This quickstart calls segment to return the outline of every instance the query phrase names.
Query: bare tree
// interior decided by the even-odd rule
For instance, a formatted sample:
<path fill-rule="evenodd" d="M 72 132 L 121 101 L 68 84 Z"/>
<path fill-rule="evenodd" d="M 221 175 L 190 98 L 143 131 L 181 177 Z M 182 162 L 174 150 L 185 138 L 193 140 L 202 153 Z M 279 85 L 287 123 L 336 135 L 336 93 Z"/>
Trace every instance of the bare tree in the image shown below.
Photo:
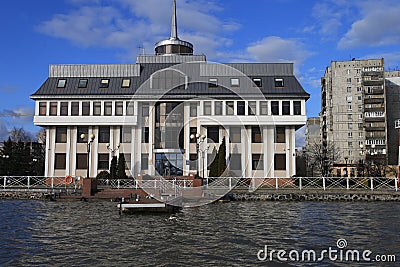
<path fill-rule="evenodd" d="M 340 158 L 340 151 L 333 142 L 328 142 L 326 147 L 322 145 L 324 144 L 319 144 L 315 143 L 305 149 L 304 153 L 306 158 L 307 167 L 309 171 L 311 168 L 311 173 L 307 172 L 313 176 L 328 176 L 331 172 L 333 168 L 334 163 L 336 163 Z"/>
<path fill-rule="evenodd" d="M 30 142 L 31 140 L 31 138 L 27 132 L 22 128 L 18 128 L 14 127 L 11 131 L 9 136 L 12 142 Z"/>

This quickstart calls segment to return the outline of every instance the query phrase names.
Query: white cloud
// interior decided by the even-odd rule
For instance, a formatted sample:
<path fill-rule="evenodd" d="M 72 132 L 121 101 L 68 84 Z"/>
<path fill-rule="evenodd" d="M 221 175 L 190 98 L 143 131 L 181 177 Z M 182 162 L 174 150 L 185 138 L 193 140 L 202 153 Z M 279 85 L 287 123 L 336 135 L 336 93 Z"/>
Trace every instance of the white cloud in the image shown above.
<path fill-rule="evenodd" d="M 377 53 L 366 55 L 363 58 L 377 59 L 384 58 L 385 62 L 385 69 L 388 70 L 400 70 L 400 52 L 386 53 L 388 52 L 383 52 L 381 53 Z"/>

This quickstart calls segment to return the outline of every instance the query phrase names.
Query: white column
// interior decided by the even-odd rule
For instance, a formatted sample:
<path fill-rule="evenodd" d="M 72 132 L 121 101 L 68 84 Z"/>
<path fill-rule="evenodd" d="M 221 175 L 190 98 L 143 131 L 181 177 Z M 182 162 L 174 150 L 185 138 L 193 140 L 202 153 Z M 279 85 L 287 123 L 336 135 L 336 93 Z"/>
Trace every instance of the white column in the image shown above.
<path fill-rule="evenodd" d="M 89 157 L 89 161 L 88 164 L 90 164 L 89 175 L 89 177 L 93 177 L 92 178 L 96 177 L 97 173 L 98 165 L 98 153 L 99 141 L 98 143 L 99 138 L 99 134 L 98 127 L 89 127 L 88 140 L 90 139 L 90 135 L 93 133 L 95 136 L 95 138 L 91 145 L 91 149 Z"/>
<path fill-rule="evenodd" d="M 247 175 L 247 169 L 249 168 L 249 164 L 252 165 L 249 163 L 251 160 L 247 152 L 247 135 L 246 128 L 243 126 L 241 126 L 241 162 L 242 168 L 241 173 L 245 178 Z M 251 158 L 251 155 L 250 156 Z"/>
<path fill-rule="evenodd" d="M 190 171 L 190 165 L 185 164 L 190 161 L 190 113 L 190 102 L 184 104 L 184 144 L 185 152 L 184 156 L 183 168 L 184 176 L 188 176 Z"/>
<path fill-rule="evenodd" d="M 154 136 L 155 128 L 154 130 L 155 112 L 155 108 L 154 103 L 149 103 L 149 141 L 148 145 L 149 155 L 149 165 L 148 163 L 149 170 L 148 168 L 149 175 L 153 175 L 155 174 L 154 161 L 153 153 L 154 147 Z"/>
<path fill-rule="evenodd" d="M 54 165 L 54 161 L 53 159 L 50 163 L 51 158 L 50 153 L 51 149 L 50 144 L 50 131 L 49 127 L 46 127 L 46 137 L 47 135 L 46 142 L 45 160 L 45 172 L 44 174 L 46 177 L 51 176 L 50 164 L 53 163 L 53 167 Z"/>
<path fill-rule="evenodd" d="M 135 140 L 137 139 L 136 128 L 138 127 L 132 127 L 131 130 L 131 144 L 130 142 L 131 150 L 131 166 L 130 170 L 132 177 L 136 177 L 137 171 L 135 167 L 135 163 L 137 159 L 136 153 L 138 153 L 135 151 L 139 149 L 136 149 L 136 144 Z"/>
<path fill-rule="evenodd" d="M 67 133 L 67 137 L 68 136 L 69 133 L 69 137 L 66 138 L 69 140 L 70 144 L 70 154 L 71 152 L 70 160 L 71 160 L 70 164 L 71 168 L 69 174 L 72 176 L 76 176 L 76 161 L 77 143 L 77 137 L 78 139 L 77 132 L 77 127 L 68 127 Z"/>
<path fill-rule="evenodd" d="M 295 132 L 295 128 L 293 127 L 292 126 L 290 130 L 291 140 L 291 156 L 290 154 L 291 160 L 291 171 L 290 176 L 292 176 L 296 174 L 296 146 L 295 141 L 296 143 Z"/>
<path fill-rule="evenodd" d="M 262 126 L 261 131 L 262 129 L 263 147 L 263 159 L 264 167 L 263 165 L 264 173 L 264 177 L 268 177 L 269 173 L 269 162 L 270 158 L 268 154 L 268 150 L 270 149 L 270 145 L 268 142 L 268 129 L 266 126 Z"/>
<path fill-rule="evenodd" d="M 266 130 L 267 132 L 267 152 L 266 154 L 267 158 L 266 162 L 267 166 L 267 171 L 266 176 L 269 177 L 274 177 L 275 175 L 274 171 L 275 165 L 274 161 L 275 155 L 275 127 L 273 126 L 268 126 Z"/>
<path fill-rule="evenodd" d="M 73 170 L 72 165 L 71 167 L 72 163 L 71 155 L 72 155 L 71 151 L 71 147 L 73 143 L 70 141 L 72 141 L 71 136 L 71 131 L 70 127 L 67 127 L 67 135 L 66 140 L 67 138 L 66 149 L 66 167 L 65 174 L 66 176 L 71 175 L 71 170 Z M 72 175 L 74 175 L 73 173 Z"/>
<path fill-rule="evenodd" d="M 291 130 L 289 127 L 285 127 L 285 146 L 286 164 L 286 177 L 290 177 L 291 169 L 291 163 L 292 155 L 291 157 L 292 152 L 291 147 Z"/>
<path fill-rule="evenodd" d="M 245 129 L 246 135 L 245 134 L 246 139 L 245 141 L 245 145 L 247 148 L 246 155 L 247 153 L 247 164 L 246 177 L 252 177 L 252 153 L 252 148 L 251 131 L 251 127 Z"/>
<path fill-rule="evenodd" d="M 50 170 L 50 176 L 53 177 L 55 172 L 54 168 L 56 148 L 55 139 L 56 141 L 56 131 L 54 127 L 53 126 L 50 130 L 50 135 L 49 133 L 50 140 L 50 144 L 51 154 L 49 155 L 51 158 L 50 165 L 51 163 Z"/>

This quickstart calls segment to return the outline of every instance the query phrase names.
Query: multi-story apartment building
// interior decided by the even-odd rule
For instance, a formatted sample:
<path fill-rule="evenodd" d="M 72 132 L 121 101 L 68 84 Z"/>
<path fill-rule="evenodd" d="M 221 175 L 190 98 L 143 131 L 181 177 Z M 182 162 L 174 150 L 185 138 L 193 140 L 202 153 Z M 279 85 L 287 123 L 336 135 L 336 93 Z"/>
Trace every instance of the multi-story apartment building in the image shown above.
<path fill-rule="evenodd" d="M 321 139 L 320 122 L 320 118 L 317 117 L 317 118 L 312 117 L 307 119 L 306 128 L 306 147 L 312 146 L 314 144 L 321 144 Z"/>
<path fill-rule="evenodd" d="M 194 174 L 207 178 L 207 165 L 211 164 L 213 146 L 219 147 L 222 138 L 226 137 L 226 158 L 231 175 L 247 177 L 289 177 L 295 174 L 295 131 L 306 123 L 305 102 L 309 97 L 293 74 L 293 63 L 242 63 L 222 65 L 207 62 L 205 55 L 193 55 L 193 44 L 179 39 L 177 34 L 175 0 L 174 2 L 171 37 L 157 44 L 154 56 L 139 55 L 135 64 L 95 65 L 51 65 L 48 79 L 31 97 L 36 103 L 34 123 L 46 129 L 46 176 L 86 176 L 86 169 L 92 178 L 102 170 L 108 170 L 112 154 L 124 154 L 130 175 L 183 176 Z M 89 154 L 87 149 L 88 141 L 91 148 Z M 87 136 L 94 137 L 91 143 Z"/>
<path fill-rule="evenodd" d="M 385 82 L 386 98 L 387 120 L 387 130 L 388 136 L 387 140 L 388 144 L 388 165 L 397 165 L 399 161 L 399 140 L 400 142 L 398 131 L 395 127 L 395 121 L 400 119 L 400 71 L 392 71 L 388 72 L 385 72 Z"/>
<path fill-rule="evenodd" d="M 322 86 L 321 97 L 322 95 L 322 109 L 320 114 L 321 122 L 322 140 L 324 145 L 327 146 L 328 142 L 333 142 L 340 151 L 341 156 L 333 171 L 334 175 L 356 176 L 360 166 L 370 162 L 387 162 L 386 121 L 384 67 L 384 59 L 358 60 L 354 60 L 348 61 L 332 61 L 330 66 L 326 68 L 325 73 L 321 80 Z"/>

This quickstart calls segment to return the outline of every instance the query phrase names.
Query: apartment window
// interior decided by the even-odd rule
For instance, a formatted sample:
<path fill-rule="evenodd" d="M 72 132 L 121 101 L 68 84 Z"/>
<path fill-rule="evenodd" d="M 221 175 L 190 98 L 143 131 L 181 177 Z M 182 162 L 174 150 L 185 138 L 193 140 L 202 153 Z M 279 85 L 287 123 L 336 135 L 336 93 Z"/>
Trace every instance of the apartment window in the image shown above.
<path fill-rule="evenodd" d="M 125 126 L 121 126 L 121 131 L 120 129 L 121 134 L 121 138 L 120 139 L 122 143 L 131 143 L 132 139 L 132 128 L 130 127 Z"/>
<path fill-rule="evenodd" d="M 204 101 L 203 104 L 204 111 L 204 115 L 211 115 L 211 102 L 209 101 Z"/>
<path fill-rule="evenodd" d="M 198 155 L 196 154 L 190 154 L 189 157 L 190 166 L 190 170 L 197 170 L 197 163 Z"/>
<path fill-rule="evenodd" d="M 351 74 L 351 70 L 349 69 L 346 70 L 347 75 Z"/>
<path fill-rule="evenodd" d="M 128 104 L 127 102 L 126 111 L 126 115 L 129 116 L 133 116 L 134 114 L 134 104 L 133 102 L 129 102 Z"/>
<path fill-rule="evenodd" d="M 143 103 L 142 106 L 142 116 L 144 117 L 148 117 L 149 115 L 149 104 L 147 103 Z"/>
<path fill-rule="evenodd" d="M 282 115 L 290 115 L 290 101 L 283 101 L 282 104 Z"/>
<path fill-rule="evenodd" d="M 111 101 L 108 101 L 104 102 L 104 115 L 107 116 L 111 116 L 112 114 L 112 103 Z"/>
<path fill-rule="evenodd" d="M 232 101 L 227 101 L 226 104 L 226 115 L 234 115 L 234 102 Z"/>
<path fill-rule="evenodd" d="M 352 120 L 352 114 L 348 114 L 348 116 L 347 114 L 348 120 Z"/>
<path fill-rule="evenodd" d="M 359 114 L 358 117 L 359 120 L 362 120 L 363 118 L 363 114 Z"/>
<path fill-rule="evenodd" d="M 285 127 L 276 127 L 276 132 L 275 136 L 276 138 L 275 143 L 284 143 L 286 142 L 285 131 Z"/>
<path fill-rule="evenodd" d="M 346 99 L 348 103 L 351 103 L 352 101 L 352 96 L 348 96 Z"/>
<path fill-rule="evenodd" d="M 248 104 L 248 115 L 256 115 L 256 101 L 249 101 Z"/>
<path fill-rule="evenodd" d="M 130 153 L 126 153 L 124 154 L 125 162 L 125 169 L 127 170 L 131 170 L 131 155 Z"/>
<path fill-rule="evenodd" d="M 109 79 L 101 79 L 100 86 L 100 88 L 108 88 L 109 86 Z"/>
<path fill-rule="evenodd" d="M 349 150 L 348 153 L 349 156 L 353 156 L 353 151 L 351 150 Z"/>
<path fill-rule="evenodd" d="M 218 86 L 218 79 L 214 78 L 210 78 L 209 80 L 208 87 L 211 88 L 217 88 Z"/>
<path fill-rule="evenodd" d="M 142 143 L 149 143 L 149 127 L 142 127 Z"/>
<path fill-rule="evenodd" d="M 64 153 L 56 153 L 55 155 L 54 168 L 57 170 L 65 170 L 66 168 L 66 154 Z"/>
<path fill-rule="evenodd" d="M 352 110 L 352 105 L 350 103 L 348 106 L 348 110 Z"/>
<path fill-rule="evenodd" d="M 275 87 L 284 87 L 284 82 L 283 78 L 275 78 Z"/>
<path fill-rule="evenodd" d="M 357 92 L 362 92 L 362 87 L 357 87 Z"/>
<path fill-rule="evenodd" d="M 271 104 L 271 114 L 274 115 L 279 115 L 279 102 L 277 101 L 272 101 Z"/>
<path fill-rule="evenodd" d="M 106 153 L 102 154 L 98 154 L 98 170 L 108 170 L 109 168 L 109 153 Z"/>
<path fill-rule="evenodd" d="M 196 136 L 197 132 L 197 127 L 190 127 L 190 135 L 188 136 L 192 136 L 192 135 Z M 190 138 L 190 143 L 196 143 L 197 141 L 197 139 L 195 138 Z"/>
<path fill-rule="evenodd" d="M 48 115 L 53 116 L 57 116 L 57 112 L 58 104 L 57 102 L 50 102 L 50 114 Z"/>
<path fill-rule="evenodd" d="M 353 147 L 353 142 L 348 142 L 348 146 L 351 147 Z"/>
<path fill-rule="evenodd" d="M 260 115 L 268 115 L 268 102 L 266 101 L 260 101 Z"/>
<path fill-rule="evenodd" d="M 353 137 L 353 133 L 352 132 L 348 132 L 348 138 L 352 138 Z"/>
<path fill-rule="evenodd" d="M 93 103 L 93 115 L 96 116 L 101 116 L 101 103 L 100 101 L 96 101 L 94 102 Z"/>
<path fill-rule="evenodd" d="M 80 79 L 79 81 L 78 88 L 87 88 L 88 83 L 88 79 Z"/>
<path fill-rule="evenodd" d="M 350 84 L 352 80 L 351 78 L 347 78 L 347 83 Z"/>
<path fill-rule="evenodd" d="M 294 101 L 293 104 L 294 108 L 293 106 L 294 110 L 294 115 L 301 115 L 302 111 L 301 110 L 301 101 Z"/>
<path fill-rule="evenodd" d="M 71 116 L 79 116 L 79 102 L 71 102 Z"/>
<path fill-rule="evenodd" d="M 67 141 L 67 127 L 56 127 L 56 143 L 66 143 Z"/>
<path fill-rule="evenodd" d="M 99 143 L 109 143 L 110 141 L 110 127 L 99 127 Z"/>
<path fill-rule="evenodd" d="M 358 100 L 361 101 L 362 101 L 362 96 L 358 96 Z"/>
<path fill-rule="evenodd" d="M 81 170 L 86 169 L 88 168 L 87 155 L 87 153 L 77 153 L 76 156 L 76 168 Z"/>
<path fill-rule="evenodd" d="M 237 115 L 245 115 L 245 102 L 243 101 L 237 101 Z"/>
<path fill-rule="evenodd" d="M 363 106 L 362 105 L 358 105 L 358 110 L 361 111 L 363 110 Z"/>
<path fill-rule="evenodd" d="M 263 155 L 261 154 L 252 154 L 252 170 L 263 170 L 264 168 L 263 159 Z"/>
<path fill-rule="evenodd" d="M 141 154 L 141 168 L 142 172 L 144 170 L 148 170 L 148 159 L 149 155 L 147 154 Z"/>
<path fill-rule="evenodd" d="M 262 143 L 262 135 L 261 130 L 259 126 L 254 126 L 251 128 L 252 138 L 252 143 Z"/>
<path fill-rule="evenodd" d="M 131 80 L 129 79 L 124 79 L 123 78 L 121 87 L 124 88 L 129 88 L 131 83 Z"/>
<path fill-rule="evenodd" d="M 219 127 L 207 127 L 207 138 L 212 140 L 216 143 L 218 144 L 220 142 L 219 137 Z"/>
<path fill-rule="evenodd" d="M 262 79 L 260 78 L 253 78 L 252 81 L 253 79 L 254 86 L 258 87 L 262 87 Z"/>
<path fill-rule="evenodd" d="M 214 104 L 215 111 L 214 109 L 215 115 L 222 115 L 223 106 L 223 102 L 221 101 L 215 101 Z"/>
<path fill-rule="evenodd" d="M 90 102 L 82 102 L 82 115 L 85 116 L 89 116 L 90 114 Z"/>
<path fill-rule="evenodd" d="M 353 129 L 353 124 L 352 123 L 348 123 L 348 129 Z"/>
<path fill-rule="evenodd" d="M 67 80 L 65 79 L 59 79 L 57 84 L 57 88 L 65 88 L 66 86 L 66 84 Z"/>
<path fill-rule="evenodd" d="M 235 170 L 240 171 L 242 169 L 241 162 L 241 154 L 232 154 L 230 155 L 230 159 L 229 166 L 230 170 Z"/>
<path fill-rule="evenodd" d="M 274 159 L 274 169 L 277 170 L 286 170 L 286 154 L 275 154 Z"/>
<path fill-rule="evenodd" d="M 123 114 L 123 102 L 121 101 L 116 101 L 115 104 L 115 115 L 118 116 L 122 116 Z"/>
<path fill-rule="evenodd" d="M 68 116 L 68 102 L 61 102 L 60 105 L 60 115 L 63 116 Z"/>
<path fill-rule="evenodd" d="M 39 102 L 39 116 L 46 116 L 47 114 L 46 115 L 47 111 L 47 102 Z"/>
<path fill-rule="evenodd" d="M 89 128 L 84 126 L 78 126 L 77 131 L 77 143 L 86 143 L 88 140 L 88 134 Z M 86 135 L 85 136 L 85 137 L 83 140 L 81 137 L 82 134 Z"/>
<path fill-rule="evenodd" d="M 347 87 L 347 93 L 351 93 L 352 89 L 352 87 Z"/>
<path fill-rule="evenodd" d="M 241 127 L 230 127 L 230 142 L 233 143 L 241 143 Z"/>
<path fill-rule="evenodd" d="M 190 117 L 197 117 L 197 103 L 190 103 Z"/>
<path fill-rule="evenodd" d="M 240 86 L 240 82 L 239 78 L 231 78 L 231 87 L 239 87 Z"/>

